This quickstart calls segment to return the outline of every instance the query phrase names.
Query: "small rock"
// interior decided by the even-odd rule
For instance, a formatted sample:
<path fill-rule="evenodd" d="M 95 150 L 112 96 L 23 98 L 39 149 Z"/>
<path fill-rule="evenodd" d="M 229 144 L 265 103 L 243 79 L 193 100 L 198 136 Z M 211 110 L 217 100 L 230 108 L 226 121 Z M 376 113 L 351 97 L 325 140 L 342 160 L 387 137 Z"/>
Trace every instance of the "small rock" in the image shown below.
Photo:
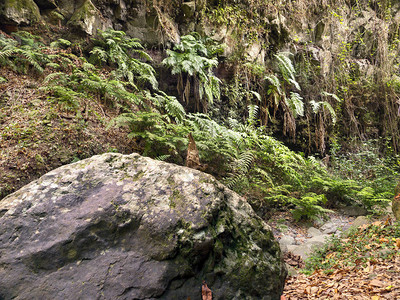
<path fill-rule="evenodd" d="M 280 244 L 281 251 L 284 253 L 285 253 L 289 252 L 288 247 L 288 246 L 284 244 Z"/>
<path fill-rule="evenodd" d="M 363 225 L 371 223 L 370 222 L 370 220 L 365 216 L 360 216 L 356 218 L 353 223 L 351 227 L 349 228 L 357 228 Z"/>
<path fill-rule="evenodd" d="M 337 225 L 333 224 L 335 223 L 329 222 L 325 224 L 321 227 L 322 232 L 325 234 L 330 234 L 335 233 L 338 229 Z"/>
<path fill-rule="evenodd" d="M 307 233 L 309 236 L 314 237 L 322 234 L 322 232 L 316 228 L 314 227 L 310 227 L 309 229 L 308 227 Z"/>
<path fill-rule="evenodd" d="M 289 251 L 296 255 L 300 255 L 303 260 L 306 259 L 311 251 L 310 245 L 306 244 L 302 244 L 304 245 L 289 245 L 288 247 Z"/>
<path fill-rule="evenodd" d="M 318 227 L 322 226 L 324 223 L 323 219 L 319 218 L 318 217 L 315 221 L 314 219 L 314 225 Z"/>
<path fill-rule="evenodd" d="M 350 216 L 365 216 L 368 212 L 365 208 L 357 206 L 348 206 L 343 208 L 342 207 L 341 212 L 344 214 Z"/>
<path fill-rule="evenodd" d="M 296 240 L 292 237 L 287 235 L 287 236 L 282 237 L 279 242 L 281 246 L 284 245 L 294 245 L 296 244 Z"/>
<path fill-rule="evenodd" d="M 310 245 L 310 248 L 315 246 L 319 247 L 325 244 L 327 238 L 330 237 L 330 236 L 326 234 L 321 234 L 323 235 L 316 236 L 312 238 L 307 240 L 306 243 L 306 244 Z"/>

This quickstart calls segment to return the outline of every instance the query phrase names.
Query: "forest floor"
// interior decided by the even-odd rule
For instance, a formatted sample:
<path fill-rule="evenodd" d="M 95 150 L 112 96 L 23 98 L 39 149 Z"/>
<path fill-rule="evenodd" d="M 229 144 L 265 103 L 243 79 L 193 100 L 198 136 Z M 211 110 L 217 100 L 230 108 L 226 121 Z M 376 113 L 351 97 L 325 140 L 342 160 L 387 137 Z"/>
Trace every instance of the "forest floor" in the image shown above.
<path fill-rule="evenodd" d="M 300 299 L 369 299 L 373 300 L 384 299 L 400 299 L 400 225 L 390 217 L 385 217 L 380 220 L 365 224 L 351 230 L 339 237 L 335 237 L 328 241 L 326 245 L 316 252 L 312 253 L 305 263 L 300 257 L 289 252 L 285 254 L 285 262 L 296 268 L 297 272 L 286 279 L 284 293 L 281 299 L 289 300 Z M 288 228 L 291 233 L 295 232 L 299 239 L 307 238 L 306 226 L 293 223 Z"/>

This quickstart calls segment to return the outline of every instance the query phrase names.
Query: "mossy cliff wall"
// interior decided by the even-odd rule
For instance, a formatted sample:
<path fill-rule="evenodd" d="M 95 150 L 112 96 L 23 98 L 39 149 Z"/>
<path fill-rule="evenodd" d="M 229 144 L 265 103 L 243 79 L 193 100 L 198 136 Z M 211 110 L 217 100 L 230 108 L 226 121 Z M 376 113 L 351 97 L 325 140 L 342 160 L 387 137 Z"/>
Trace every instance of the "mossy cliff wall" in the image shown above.
<path fill-rule="evenodd" d="M 16 10 L 14 0 L 7 0 L 0 8 L 0 18 L 4 30 L 7 25 L 21 26 L 42 23 L 56 26 L 65 25 L 75 33 L 94 35 L 98 29 L 112 28 L 127 32 L 130 36 L 138 38 L 148 46 L 163 45 L 168 47 L 173 43 L 179 42 L 180 36 L 195 31 L 208 35 L 226 45 L 223 57 L 225 63 L 217 72 L 228 86 L 233 80 L 248 81 L 243 86 L 261 93 L 262 101 L 261 107 L 271 115 L 275 115 L 272 101 L 268 95 L 268 83 L 264 79 L 265 74 L 274 72 L 274 54 L 284 51 L 292 53 L 297 72 L 297 79 L 302 88 L 300 93 L 306 108 L 306 118 L 296 120 L 297 129 L 296 144 L 304 151 L 325 153 L 334 134 L 349 140 L 353 138 L 386 138 L 395 152 L 400 150 L 400 139 L 397 94 L 400 84 L 397 74 L 399 61 L 397 56 L 399 40 L 400 4 L 395 1 L 384 0 L 366 1 L 323 0 L 271 1 L 252 0 L 230 1 L 191 1 L 185 2 L 174 0 L 149 1 L 139 0 L 24 0 L 24 9 Z M 310 101 L 329 101 L 338 116 L 338 122 L 335 127 L 327 110 L 317 114 L 313 113 Z M 278 122 L 269 123 L 271 132 L 276 133 L 284 127 L 283 111 L 277 113 Z M 336 94 L 341 99 L 340 103 L 321 95 L 323 91 Z M 236 102 L 231 108 L 247 106 Z M 263 73 L 258 71 L 257 63 L 263 67 Z M 222 100 L 226 102 L 228 97 L 223 95 Z"/>

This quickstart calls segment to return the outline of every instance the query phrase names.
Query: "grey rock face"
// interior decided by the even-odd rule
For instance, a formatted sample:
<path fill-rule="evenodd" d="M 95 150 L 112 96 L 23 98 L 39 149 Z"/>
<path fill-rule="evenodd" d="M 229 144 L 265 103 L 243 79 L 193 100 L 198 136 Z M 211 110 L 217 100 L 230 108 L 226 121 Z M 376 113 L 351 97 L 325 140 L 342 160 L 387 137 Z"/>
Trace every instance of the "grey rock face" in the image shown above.
<path fill-rule="evenodd" d="M 253 211 L 246 201 L 219 183 L 212 177 L 198 171 L 142 157 L 136 154 L 124 155 L 108 153 L 62 167 L 48 173 L 0 202 L 0 299 L 188 299 L 200 299 L 201 284 L 204 279 L 213 292 L 214 299 L 278 299 L 282 291 L 286 272 L 278 244 L 274 239 L 271 230 Z"/>

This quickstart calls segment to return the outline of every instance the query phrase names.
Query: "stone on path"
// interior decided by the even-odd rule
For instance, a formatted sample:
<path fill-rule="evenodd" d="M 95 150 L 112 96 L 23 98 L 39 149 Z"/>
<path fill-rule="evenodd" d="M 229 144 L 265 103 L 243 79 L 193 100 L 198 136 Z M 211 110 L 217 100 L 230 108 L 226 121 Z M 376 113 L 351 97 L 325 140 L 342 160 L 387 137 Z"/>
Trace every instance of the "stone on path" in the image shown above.
<path fill-rule="evenodd" d="M 364 216 L 368 214 L 368 212 L 365 208 L 358 206 L 346 206 L 340 210 L 341 212 L 342 213 L 348 216 Z"/>
<path fill-rule="evenodd" d="M 306 239 L 303 244 L 299 245 L 287 245 L 288 252 L 289 251 L 293 253 L 293 254 L 301 256 L 303 260 L 309 257 L 310 253 L 314 250 L 321 248 L 325 243 L 326 239 L 330 237 L 330 235 L 326 234 L 322 234 L 311 238 L 310 239 Z"/>
<path fill-rule="evenodd" d="M 287 236 L 282 237 L 279 241 L 279 243 L 283 252 L 287 252 L 288 250 L 287 246 L 288 247 L 290 245 L 294 245 L 296 244 L 296 240 L 292 237 L 287 235 Z"/>
<path fill-rule="evenodd" d="M 314 227 L 311 227 L 307 229 L 307 233 L 310 237 L 314 237 L 322 234 L 322 232 L 318 229 Z"/>
<path fill-rule="evenodd" d="M 357 228 L 363 225 L 371 223 L 370 219 L 365 216 L 360 216 L 358 217 L 354 220 L 352 225 L 351 225 L 350 229 Z"/>

